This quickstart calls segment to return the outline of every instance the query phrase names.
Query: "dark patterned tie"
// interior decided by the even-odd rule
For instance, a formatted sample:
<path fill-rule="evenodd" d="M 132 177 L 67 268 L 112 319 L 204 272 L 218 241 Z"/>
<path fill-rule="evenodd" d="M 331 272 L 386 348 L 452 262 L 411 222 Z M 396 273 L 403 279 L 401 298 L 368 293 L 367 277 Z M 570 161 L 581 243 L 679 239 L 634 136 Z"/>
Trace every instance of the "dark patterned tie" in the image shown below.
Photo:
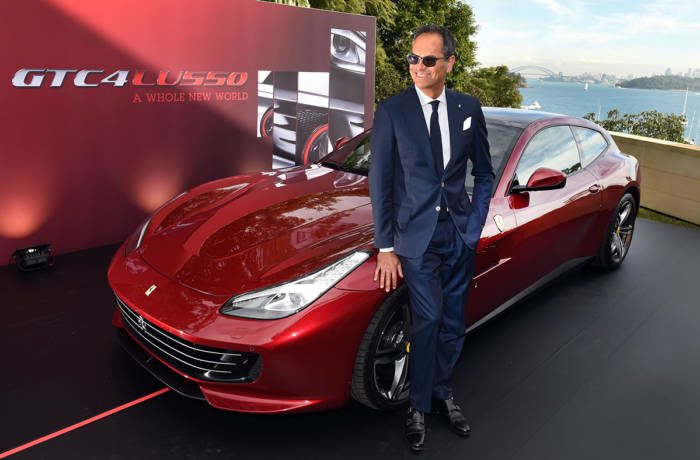
<path fill-rule="evenodd" d="M 443 160 L 443 151 L 442 146 L 441 131 L 439 122 L 438 111 L 439 100 L 434 100 L 429 103 L 432 105 L 432 112 L 430 120 L 430 144 L 439 178 L 443 176 L 444 169 Z"/>

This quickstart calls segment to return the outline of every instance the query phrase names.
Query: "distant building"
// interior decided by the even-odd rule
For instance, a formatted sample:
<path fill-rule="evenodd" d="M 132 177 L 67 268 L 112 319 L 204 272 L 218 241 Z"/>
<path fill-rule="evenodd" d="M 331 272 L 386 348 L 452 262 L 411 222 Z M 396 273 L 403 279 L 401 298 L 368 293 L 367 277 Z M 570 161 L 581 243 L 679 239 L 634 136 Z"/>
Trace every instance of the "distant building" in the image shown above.
<path fill-rule="evenodd" d="M 666 77 L 667 76 L 669 76 L 673 75 L 672 69 L 671 68 L 667 68 L 665 72 Z"/>

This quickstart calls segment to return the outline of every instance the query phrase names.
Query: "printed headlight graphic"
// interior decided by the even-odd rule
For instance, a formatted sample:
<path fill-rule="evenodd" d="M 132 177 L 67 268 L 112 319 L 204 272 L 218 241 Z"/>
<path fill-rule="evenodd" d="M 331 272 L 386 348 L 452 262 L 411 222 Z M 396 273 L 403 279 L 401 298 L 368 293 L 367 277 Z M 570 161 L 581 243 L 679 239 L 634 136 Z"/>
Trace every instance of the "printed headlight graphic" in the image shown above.
<path fill-rule="evenodd" d="M 365 38 L 362 32 L 339 29 L 332 29 L 331 40 L 331 50 L 332 64 L 343 69 L 358 73 L 364 74 L 365 70 Z"/>

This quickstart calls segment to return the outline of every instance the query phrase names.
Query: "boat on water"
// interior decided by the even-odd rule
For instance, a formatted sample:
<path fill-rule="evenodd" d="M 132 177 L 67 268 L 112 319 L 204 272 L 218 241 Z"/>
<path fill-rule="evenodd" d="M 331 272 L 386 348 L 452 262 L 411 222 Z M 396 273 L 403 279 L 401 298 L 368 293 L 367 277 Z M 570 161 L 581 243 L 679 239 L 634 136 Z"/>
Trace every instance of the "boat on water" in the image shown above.
<path fill-rule="evenodd" d="M 584 85 L 584 91 L 588 91 L 589 85 L 587 81 Z"/>
<path fill-rule="evenodd" d="M 521 105 L 521 109 L 533 110 L 537 110 L 541 108 L 542 107 L 540 104 L 536 99 L 532 104 L 526 105 Z"/>

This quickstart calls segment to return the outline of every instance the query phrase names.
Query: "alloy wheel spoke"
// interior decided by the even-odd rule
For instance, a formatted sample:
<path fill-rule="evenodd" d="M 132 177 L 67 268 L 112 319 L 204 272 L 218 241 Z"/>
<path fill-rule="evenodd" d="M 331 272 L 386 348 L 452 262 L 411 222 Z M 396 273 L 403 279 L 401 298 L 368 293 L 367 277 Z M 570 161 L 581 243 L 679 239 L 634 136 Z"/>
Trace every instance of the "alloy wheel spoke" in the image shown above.
<path fill-rule="evenodd" d="M 624 246 L 622 241 L 617 233 L 616 232 L 613 236 L 614 243 L 615 247 L 615 251 L 621 258 L 624 254 Z"/>
<path fill-rule="evenodd" d="M 618 251 L 618 247 L 617 245 L 619 240 L 616 233 L 611 234 L 611 246 L 610 244 L 611 255 L 615 255 Z"/>
<path fill-rule="evenodd" d="M 625 223 L 627 219 L 631 214 L 631 204 L 628 202 L 626 202 L 623 208 L 620 210 L 619 217 L 620 224 L 621 224 Z"/>
<path fill-rule="evenodd" d="M 379 342 L 376 346 L 372 362 L 375 389 L 387 402 L 399 403 L 406 398 L 410 382 L 408 375 L 409 359 L 407 349 L 407 343 L 409 318 L 407 314 L 407 305 L 402 305 L 391 313 L 380 335 Z"/>
<path fill-rule="evenodd" d="M 396 400 L 401 393 L 405 379 L 407 371 L 407 357 L 405 356 L 395 362 L 394 376 L 389 393 L 388 391 L 389 396 L 392 400 Z"/>
<path fill-rule="evenodd" d="M 380 365 L 387 365 L 395 362 L 401 359 L 403 353 L 399 350 L 393 349 L 386 349 L 385 351 L 379 352 L 375 354 L 374 363 L 375 361 L 375 366 Z"/>

